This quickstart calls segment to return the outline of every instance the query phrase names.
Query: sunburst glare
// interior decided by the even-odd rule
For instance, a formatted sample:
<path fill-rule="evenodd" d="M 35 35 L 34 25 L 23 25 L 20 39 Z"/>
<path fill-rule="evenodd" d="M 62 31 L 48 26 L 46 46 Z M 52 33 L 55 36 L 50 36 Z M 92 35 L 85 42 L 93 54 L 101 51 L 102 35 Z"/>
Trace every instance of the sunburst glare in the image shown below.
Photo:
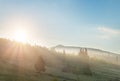
<path fill-rule="evenodd" d="M 14 40 L 19 42 L 26 43 L 27 41 L 27 36 L 26 32 L 22 30 L 17 30 L 19 31 L 15 31 L 14 36 Z"/>

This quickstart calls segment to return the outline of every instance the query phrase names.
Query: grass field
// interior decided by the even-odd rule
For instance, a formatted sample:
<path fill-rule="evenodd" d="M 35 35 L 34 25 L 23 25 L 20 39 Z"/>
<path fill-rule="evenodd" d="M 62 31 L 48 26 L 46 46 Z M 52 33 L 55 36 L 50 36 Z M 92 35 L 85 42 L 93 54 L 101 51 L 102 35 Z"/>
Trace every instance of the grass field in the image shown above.
<path fill-rule="evenodd" d="M 83 70 L 79 68 L 82 67 L 79 56 L 77 55 L 62 54 L 62 53 L 55 52 L 46 48 L 40 47 L 41 46 L 36 46 L 24 45 L 8 41 L 7 39 L 5 43 L 3 39 L 3 41 L 1 44 L 2 47 L 0 47 L 5 49 L 0 49 L 0 81 L 120 81 L 120 65 L 115 64 L 101 60 L 90 58 L 89 59 L 89 65 L 92 75 L 86 75 L 81 73 Z M 36 60 L 39 56 L 42 56 L 45 62 L 46 71 L 42 73 L 36 73 L 36 71 L 34 67 Z M 67 65 L 67 69 L 71 69 L 69 70 L 71 71 L 65 72 L 62 71 L 63 67 L 66 67 Z M 16 58 L 17 57 L 19 58 Z"/>
<path fill-rule="evenodd" d="M 19 70 L 17 65 L 11 64 L 6 61 L 2 60 L 0 62 L 0 81 L 65 81 L 63 80 L 68 81 L 109 81 L 113 79 L 119 79 L 118 81 L 120 80 L 120 68 L 119 66 L 107 63 L 105 63 L 98 61 L 92 61 L 90 64 L 93 75 L 92 76 L 82 75 L 83 74 L 77 75 L 72 73 L 68 73 L 62 72 L 61 71 L 59 68 L 49 67 L 48 65 L 47 70 L 45 73 L 37 74 L 34 70 L 26 69 L 22 67 L 18 67 L 22 69 L 23 70 Z"/>

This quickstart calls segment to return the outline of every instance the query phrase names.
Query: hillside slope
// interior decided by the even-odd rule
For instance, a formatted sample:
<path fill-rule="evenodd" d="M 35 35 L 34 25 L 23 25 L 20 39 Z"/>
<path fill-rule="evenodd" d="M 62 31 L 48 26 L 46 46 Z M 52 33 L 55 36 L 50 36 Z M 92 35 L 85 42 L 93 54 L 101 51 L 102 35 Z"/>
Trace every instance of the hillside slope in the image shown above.
<path fill-rule="evenodd" d="M 65 54 L 53 51 L 54 50 L 48 50 L 47 48 L 38 46 L 32 46 L 28 44 L 24 44 L 13 41 L 12 41 L 5 39 L 0 39 L 0 81 L 120 81 L 120 66 L 116 64 L 109 63 L 102 60 L 99 60 L 95 58 L 91 58 L 89 61 L 90 69 L 92 73 L 92 75 L 91 76 L 79 73 L 79 71 L 83 71 L 82 70 L 78 68 L 81 67 L 81 63 L 78 61 L 80 60 L 78 55 L 73 55 Z M 36 73 L 35 67 L 34 66 L 39 56 L 42 56 L 45 62 L 46 66 L 46 71 L 41 73 Z M 72 67 L 72 71 L 64 72 L 62 71 L 63 67 L 67 67 L 65 66 L 69 66 L 68 69 Z"/>

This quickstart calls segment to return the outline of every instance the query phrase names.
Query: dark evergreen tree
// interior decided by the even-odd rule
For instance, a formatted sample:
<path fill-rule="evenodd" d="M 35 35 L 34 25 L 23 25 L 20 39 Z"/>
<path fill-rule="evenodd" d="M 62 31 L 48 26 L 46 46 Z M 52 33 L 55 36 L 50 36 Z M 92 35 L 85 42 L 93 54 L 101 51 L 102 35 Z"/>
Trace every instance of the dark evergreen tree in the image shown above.
<path fill-rule="evenodd" d="M 89 60 L 88 51 L 87 53 L 87 48 L 81 48 L 79 53 L 81 66 L 82 68 L 83 74 L 90 75 L 92 75 L 92 73 L 90 69 Z M 81 69 L 81 68 L 80 67 L 80 69 Z"/>
<path fill-rule="evenodd" d="M 46 68 L 45 70 L 45 63 L 44 59 L 40 56 L 39 56 L 35 64 L 35 68 L 37 72 L 38 73 L 45 72 Z"/>

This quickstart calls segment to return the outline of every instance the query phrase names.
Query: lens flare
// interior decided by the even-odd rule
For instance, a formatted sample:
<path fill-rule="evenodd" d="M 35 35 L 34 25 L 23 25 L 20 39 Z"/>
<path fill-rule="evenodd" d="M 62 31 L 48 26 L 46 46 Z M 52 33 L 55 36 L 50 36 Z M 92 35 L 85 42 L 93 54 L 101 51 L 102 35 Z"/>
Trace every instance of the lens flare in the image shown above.
<path fill-rule="evenodd" d="M 14 40 L 20 42 L 26 43 L 27 41 L 27 36 L 26 32 L 22 30 L 19 30 L 15 32 L 14 35 Z"/>

